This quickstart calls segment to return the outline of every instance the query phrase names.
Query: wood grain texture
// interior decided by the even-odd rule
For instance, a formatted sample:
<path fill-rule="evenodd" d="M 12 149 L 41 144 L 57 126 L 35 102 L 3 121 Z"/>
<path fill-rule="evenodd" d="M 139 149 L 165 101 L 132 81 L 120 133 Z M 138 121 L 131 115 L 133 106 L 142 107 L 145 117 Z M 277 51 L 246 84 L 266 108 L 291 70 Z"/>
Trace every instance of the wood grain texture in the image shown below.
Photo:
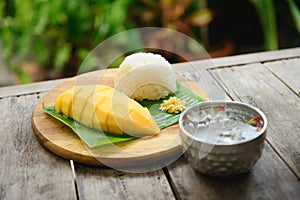
<path fill-rule="evenodd" d="M 96 148 L 89 148 L 67 127 L 42 111 L 42 103 L 44 102 L 48 105 L 54 105 L 55 100 L 59 94 L 75 85 L 94 84 L 98 84 L 98 83 L 110 86 L 113 86 L 113 80 L 116 70 L 98 71 L 82 75 L 72 79 L 70 79 L 55 87 L 43 97 L 35 108 L 32 119 L 32 124 L 34 132 L 43 145 L 51 151 L 65 158 L 74 160 L 76 162 L 93 165 L 106 165 L 115 167 L 120 165 L 127 167 L 136 166 L 140 163 L 142 167 L 147 163 L 154 163 L 161 162 L 168 163 L 181 154 L 181 145 L 178 132 L 179 132 L 178 125 L 174 125 L 164 129 L 162 131 L 158 136 L 141 138 L 139 139 L 113 145 L 107 145 Z M 204 98 L 208 98 L 205 92 L 193 82 L 182 78 L 179 80 L 181 81 Z"/>
<path fill-rule="evenodd" d="M 115 170 L 83 166 L 81 165 L 76 165 L 76 179 L 78 191 L 78 195 L 80 199 L 109 199 L 143 199 L 147 200 L 158 199 L 164 200 L 165 199 L 175 199 L 167 179 L 164 174 L 162 170 L 144 173 L 139 173 L 139 174 L 119 172 Z"/>
<path fill-rule="evenodd" d="M 187 161 L 184 157 L 169 166 L 168 168 L 171 179 L 171 183 L 174 189 L 178 199 L 204 199 L 212 200 L 251 199 L 297 199 L 300 195 L 300 183 L 296 177 L 269 146 L 266 143 L 262 156 L 251 170 L 247 173 L 239 176 L 228 178 L 216 178 L 203 175 L 196 171 Z"/>
<path fill-rule="evenodd" d="M 229 100 L 228 96 L 226 94 L 210 74 L 207 70 L 195 69 L 191 69 L 180 73 L 180 75 L 186 78 L 186 79 L 193 80 L 193 82 L 197 83 L 207 94 L 208 96 L 207 98 L 213 101 L 222 100 Z"/>
<path fill-rule="evenodd" d="M 44 92 L 48 91 L 58 84 L 66 80 L 67 79 L 58 79 L 60 80 L 55 80 L 40 82 L 33 83 L 14 86 L 0 87 L 0 98 L 12 96 L 17 96 L 31 94 L 40 92 Z"/>
<path fill-rule="evenodd" d="M 268 67 L 273 73 L 297 94 L 300 92 L 300 58 L 295 58 L 293 59 L 283 60 L 279 61 L 271 62 L 264 63 L 264 65 Z"/>
<path fill-rule="evenodd" d="M 284 160 L 290 167 L 298 177 L 300 180 L 300 142 L 300 123 L 299 125 L 300 117 L 300 99 L 280 80 L 261 64 L 252 64 L 243 66 L 218 69 L 211 71 L 214 75 L 221 83 L 233 99 L 249 103 L 261 109 L 267 116 L 269 124 L 268 128 L 267 139 L 275 150 Z M 295 79 L 299 77 L 293 76 L 289 79 Z"/>
<path fill-rule="evenodd" d="M 211 59 L 206 59 L 202 60 L 192 61 L 188 63 L 181 63 L 173 64 L 173 67 L 177 69 L 179 71 L 186 71 L 187 66 L 188 67 L 195 66 L 199 69 L 208 69 L 224 67 L 228 67 L 236 65 L 242 65 L 254 63 L 258 63 L 267 62 L 284 59 L 295 58 L 299 58 L 300 56 L 300 47 L 295 48 L 285 49 L 273 51 L 268 51 L 253 53 L 238 55 L 224 57 Z"/>
<path fill-rule="evenodd" d="M 40 96 L 35 94 L 16 97 L 11 97 L 0 99 L 0 106 L 1 110 L 0 115 L 0 134 L 1 138 L 0 143 L 0 200 L 23 199 L 56 199 L 58 193 L 61 199 L 76 199 L 76 192 L 72 172 L 70 166 L 69 161 L 63 160 L 49 152 L 39 144 L 31 128 L 31 116 L 34 107 L 38 101 Z"/>

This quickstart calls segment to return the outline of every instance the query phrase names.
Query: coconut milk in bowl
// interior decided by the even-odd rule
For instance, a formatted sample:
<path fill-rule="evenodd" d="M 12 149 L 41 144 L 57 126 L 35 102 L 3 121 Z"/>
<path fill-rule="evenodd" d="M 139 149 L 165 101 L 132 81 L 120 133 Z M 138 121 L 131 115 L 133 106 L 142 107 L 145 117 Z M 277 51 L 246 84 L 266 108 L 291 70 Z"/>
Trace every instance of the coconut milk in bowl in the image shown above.
<path fill-rule="evenodd" d="M 247 172 L 257 161 L 260 157 L 264 146 L 264 142 L 266 134 L 267 120 L 264 114 L 257 108 L 245 103 L 237 102 L 229 102 L 219 101 L 217 102 L 203 102 L 189 108 L 182 113 L 179 121 L 181 138 L 185 156 L 195 169 L 202 173 L 213 176 L 231 176 Z"/>

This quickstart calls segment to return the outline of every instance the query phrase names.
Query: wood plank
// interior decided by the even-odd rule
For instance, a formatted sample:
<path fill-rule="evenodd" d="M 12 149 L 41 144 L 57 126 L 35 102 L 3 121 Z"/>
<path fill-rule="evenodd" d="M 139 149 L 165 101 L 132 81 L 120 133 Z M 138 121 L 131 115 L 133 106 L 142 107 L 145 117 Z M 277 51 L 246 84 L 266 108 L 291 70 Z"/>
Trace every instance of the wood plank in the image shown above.
<path fill-rule="evenodd" d="M 22 95 L 31 94 L 35 93 L 48 91 L 58 84 L 68 79 L 59 79 L 57 80 L 53 80 L 49 81 L 39 82 L 28 84 L 18 85 L 14 86 L 0 87 L 0 98 L 4 98 L 5 97 Z"/>
<path fill-rule="evenodd" d="M 195 82 L 196 83 L 207 93 L 208 97 L 207 99 L 209 99 L 213 101 L 220 100 L 230 100 L 224 91 L 220 86 L 216 80 L 211 75 L 207 70 L 203 70 L 199 69 L 200 70 L 190 69 L 186 69 L 185 71 L 179 72 L 180 75 L 186 78 Z"/>
<path fill-rule="evenodd" d="M 161 170 L 145 173 L 126 173 L 117 171 L 112 169 L 98 168 L 91 167 L 79 165 L 75 165 L 77 186 L 78 190 L 78 194 L 80 199 L 143 199 L 175 199 L 167 179 L 164 175 L 163 171 Z"/>
<path fill-rule="evenodd" d="M 0 99 L 0 106 L 1 110 L 0 117 L 0 137 L 1 135 L 0 146 L 0 199 L 4 200 L 17 199 L 76 199 L 76 192 L 72 172 L 69 161 L 56 156 L 48 151 L 39 144 L 31 128 L 31 116 L 34 107 L 41 96 L 33 94 L 24 96 L 4 98 Z"/>
<path fill-rule="evenodd" d="M 268 67 L 268 69 L 272 71 L 276 76 L 286 84 L 297 94 L 300 92 L 300 58 L 295 58 L 293 59 L 289 59 L 280 61 L 268 62 L 263 64 Z"/>
<path fill-rule="evenodd" d="M 247 173 L 239 176 L 228 178 L 215 178 L 206 176 L 195 171 L 185 158 L 183 157 L 168 167 L 169 173 L 171 178 L 171 182 L 177 196 L 177 199 L 213 199 L 217 200 L 238 199 L 297 199 L 300 195 L 300 183 L 295 176 L 270 147 L 268 144 L 266 144 L 261 157 L 253 168 Z"/>
<path fill-rule="evenodd" d="M 271 145 L 291 168 L 300 180 L 300 135 L 298 134 L 300 131 L 300 123 L 299 125 L 300 117 L 300 99 L 284 84 L 261 64 L 251 64 L 243 66 L 211 70 L 214 75 L 224 86 L 230 96 L 234 99 L 249 103 L 261 109 L 266 115 L 269 122 L 267 138 Z"/>
<path fill-rule="evenodd" d="M 300 47 L 295 48 L 285 49 L 274 51 L 268 51 L 253 53 L 238 55 L 224 57 L 211 59 L 207 59 L 195 61 L 193 61 L 189 63 L 183 63 L 173 64 L 174 67 L 179 71 L 184 70 L 192 65 L 197 67 L 198 69 L 202 69 L 217 68 L 230 66 L 237 65 L 247 64 L 261 62 L 273 61 L 282 59 L 286 59 L 291 58 L 300 57 Z"/>
<path fill-rule="evenodd" d="M 65 78 L 63 79 L 52 80 L 46 81 L 38 82 L 20 85 L 10 86 L 4 87 L 0 87 L 0 98 L 12 96 L 16 96 L 30 94 L 36 93 L 49 91 L 50 90 L 61 83 L 69 80 L 73 78 Z M 92 71 L 94 72 L 90 72 L 79 75 L 79 77 L 82 77 L 87 76 L 91 74 L 101 74 L 101 71 L 96 71 L 98 72 Z M 78 84 L 80 83 L 81 79 L 79 79 L 79 83 Z"/>

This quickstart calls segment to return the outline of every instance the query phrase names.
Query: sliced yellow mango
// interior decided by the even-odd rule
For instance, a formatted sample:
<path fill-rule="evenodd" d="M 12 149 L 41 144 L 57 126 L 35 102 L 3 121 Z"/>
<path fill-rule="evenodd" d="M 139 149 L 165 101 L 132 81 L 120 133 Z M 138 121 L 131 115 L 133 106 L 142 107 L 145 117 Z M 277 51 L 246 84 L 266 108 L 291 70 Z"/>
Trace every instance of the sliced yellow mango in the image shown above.
<path fill-rule="evenodd" d="M 66 91 L 60 95 L 59 96 L 56 100 L 55 104 L 55 108 L 56 112 L 61 113 L 68 117 L 72 117 L 72 108 L 71 110 L 73 100 L 73 96 L 77 93 L 79 93 L 82 88 L 76 88 L 76 91 L 73 87 L 72 89 Z"/>
<path fill-rule="evenodd" d="M 123 127 L 125 132 L 134 132 L 132 133 L 142 132 L 146 135 L 150 134 L 155 130 L 157 125 L 156 124 L 152 117 L 148 115 L 144 115 L 143 113 L 146 113 L 148 110 L 145 108 L 138 108 L 131 111 L 125 118 L 123 123 L 127 125 Z"/>
<path fill-rule="evenodd" d="M 61 102 L 64 95 L 67 91 L 65 91 L 65 92 L 58 96 L 55 103 L 55 110 L 57 113 L 61 113 L 61 110 L 62 102 Z"/>
<path fill-rule="evenodd" d="M 80 120 L 79 120 L 81 123 L 86 125 L 86 126 L 94 128 L 94 122 L 95 114 L 94 109 L 95 111 L 95 106 L 98 104 L 101 99 L 97 99 L 93 96 L 96 94 L 100 91 L 102 91 L 110 89 L 110 87 L 101 85 L 96 85 L 93 87 L 92 85 L 89 89 L 91 93 L 89 98 L 86 100 L 85 105 L 80 116 Z M 103 130 L 101 127 L 97 129 L 99 129 Z M 92 113 L 92 117 L 91 115 Z"/>
<path fill-rule="evenodd" d="M 72 97 L 73 102 L 71 107 L 72 113 L 72 118 L 79 122 L 81 122 L 81 117 L 88 99 L 91 97 L 94 91 L 94 88 L 87 86 L 84 87 L 84 89 L 82 85 L 82 88 L 78 94 L 77 92 L 74 96 L 73 94 Z"/>
<path fill-rule="evenodd" d="M 93 122 L 93 128 L 100 129 L 111 132 L 121 134 L 124 132 L 117 125 L 112 112 L 112 99 L 114 98 L 114 94 L 115 90 L 113 88 L 109 87 L 109 89 L 103 90 L 101 92 L 97 91 L 94 95 L 93 97 L 93 101 L 94 105 L 91 105 L 95 111 L 95 113 L 92 120 Z"/>
<path fill-rule="evenodd" d="M 74 119 L 79 122 L 89 127 L 113 133 L 120 134 L 125 133 L 135 135 L 150 135 L 157 134 L 161 131 L 153 119 L 149 111 L 134 100 L 122 93 L 110 87 L 101 85 L 85 85 L 83 86 L 76 86 L 66 91 L 59 96 L 55 103 L 55 107 L 56 111 Z"/>
<path fill-rule="evenodd" d="M 70 92 L 64 94 L 61 100 L 61 104 L 65 106 L 61 106 L 61 112 L 65 114 L 64 115 L 69 117 L 70 116 L 70 112 L 72 104 L 72 98 L 74 91 L 75 90 L 71 90 Z"/>

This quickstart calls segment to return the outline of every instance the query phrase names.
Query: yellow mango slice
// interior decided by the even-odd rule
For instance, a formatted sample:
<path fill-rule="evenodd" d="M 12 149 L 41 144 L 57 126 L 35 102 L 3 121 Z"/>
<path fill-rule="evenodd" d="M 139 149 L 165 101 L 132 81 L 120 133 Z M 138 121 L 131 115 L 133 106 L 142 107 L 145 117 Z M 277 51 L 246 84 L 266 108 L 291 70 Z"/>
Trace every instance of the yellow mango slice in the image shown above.
<path fill-rule="evenodd" d="M 102 129 L 103 131 L 112 132 L 113 129 L 114 131 L 113 133 L 121 134 L 124 132 L 120 129 L 117 129 L 118 127 L 112 115 L 113 115 L 112 110 L 112 103 L 111 105 L 112 100 L 112 96 L 114 92 L 114 90 L 110 89 L 111 90 L 106 90 L 101 92 L 97 92 L 94 97 L 95 100 L 93 101 L 97 102 L 95 106 L 95 111 L 96 119 L 99 125 Z"/>
<path fill-rule="evenodd" d="M 147 135 L 152 133 L 151 132 L 157 128 L 154 126 L 157 126 L 154 121 L 152 117 L 148 115 L 146 115 L 142 114 L 148 111 L 146 108 L 137 108 L 137 107 L 134 109 L 126 116 L 123 123 L 127 125 L 123 127 L 125 132 L 131 132 L 135 133 L 138 132 L 142 132 Z"/>
<path fill-rule="evenodd" d="M 79 93 L 82 88 L 76 88 L 76 91 L 73 87 L 72 89 L 66 91 L 60 95 L 59 96 L 56 100 L 55 104 L 55 108 L 56 112 L 61 113 L 68 117 L 72 117 L 72 108 L 71 110 L 73 100 L 73 96 L 77 93 Z"/>
<path fill-rule="evenodd" d="M 80 116 L 80 120 L 79 120 L 81 123 L 86 125 L 86 126 L 94 128 L 93 123 L 95 116 L 95 111 L 94 113 L 95 107 L 99 102 L 100 99 L 95 99 L 94 94 L 96 94 L 100 91 L 104 91 L 105 90 L 110 89 L 110 87 L 101 85 L 95 85 L 95 87 L 91 86 L 89 89 L 91 93 L 89 98 L 86 100 L 85 105 Z M 97 128 L 102 130 L 104 130 L 101 128 Z M 92 112 L 92 117 L 91 115 Z"/>
<path fill-rule="evenodd" d="M 76 95 L 72 95 L 72 98 L 73 102 L 71 107 L 72 113 L 72 118 L 79 122 L 81 122 L 81 116 L 82 114 L 88 99 L 89 99 L 93 92 L 94 91 L 93 88 L 89 87 L 84 87 L 86 88 L 82 88 L 82 90 L 78 93 Z"/>
<path fill-rule="evenodd" d="M 55 103 L 55 110 L 57 113 L 61 113 L 61 110 L 62 102 L 61 102 L 64 95 L 67 91 L 65 91 L 65 92 L 58 96 Z"/>
<path fill-rule="evenodd" d="M 101 85 L 84 85 L 82 86 L 76 86 L 66 91 L 57 97 L 55 104 L 56 111 L 74 119 L 79 122 L 89 127 L 108 132 L 119 134 L 125 133 L 135 135 L 152 135 L 157 134 L 161 131 L 153 119 L 149 111 L 134 100 L 122 93 L 110 87 Z"/>
<path fill-rule="evenodd" d="M 69 117 L 71 116 L 70 113 L 71 108 L 72 104 L 72 97 L 74 94 L 74 90 L 73 90 L 69 91 L 70 92 L 64 94 L 61 100 L 61 104 L 65 106 L 61 106 L 61 112 L 65 114 L 64 115 Z"/>

